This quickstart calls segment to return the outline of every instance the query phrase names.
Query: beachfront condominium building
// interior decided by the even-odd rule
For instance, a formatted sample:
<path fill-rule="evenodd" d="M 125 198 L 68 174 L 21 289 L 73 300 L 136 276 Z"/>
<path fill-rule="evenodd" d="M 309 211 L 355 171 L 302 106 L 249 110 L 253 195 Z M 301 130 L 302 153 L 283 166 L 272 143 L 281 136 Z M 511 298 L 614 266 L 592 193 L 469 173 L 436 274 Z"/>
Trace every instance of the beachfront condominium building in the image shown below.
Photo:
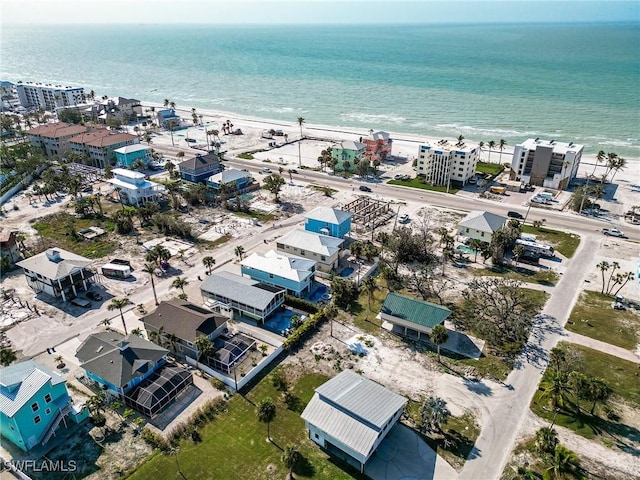
<path fill-rule="evenodd" d="M 419 147 L 417 163 L 417 174 L 424 177 L 426 183 L 433 185 L 448 186 L 452 181 L 457 185 L 465 185 L 471 177 L 475 174 L 478 158 L 478 148 L 460 142 L 452 144 L 445 140 L 440 140 L 434 145 L 426 144 Z"/>
<path fill-rule="evenodd" d="M 16 86 L 17 94 L 21 105 L 26 108 L 33 108 L 51 111 L 56 111 L 57 108 L 77 105 L 83 103 L 85 99 L 84 89 L 81 87 L 77 87 L 37 83 L 23 83 L 19 82 Z"/>
<path fill-rule="evenodd" d="M 562 190 L 566 189 L 577 174 L 584 146 L 577 144 L 543 140 L 537 139 L 528 139 L 524 142 L 515 146 L 511 166 L 510 179 L 533 185 Z"/>
<path fill-rule="evenodd" d="M 78 135 L 70 139 L 71 150 L 79 155 L 83 156 L 88 162 L 95 166 L 103 169 L 108 165 L 113 165 L 116 161 L 116 155 L 115 150 L 128 146 L 139 144 L 139 138 L 135 135 L 117 132 L 103 128 L 95 130 Z"/>
<path fill-rule="evenodd" d="M 32 146 L 41 148 L 47 157 L 56 156 L 61 156 L 68 152 L 72 149 L 71 139 L 90 130 L 85 126 L 62 122 L 55 123 L 45 124 L 31 129 L 26 132 L 27 138 Z"/>

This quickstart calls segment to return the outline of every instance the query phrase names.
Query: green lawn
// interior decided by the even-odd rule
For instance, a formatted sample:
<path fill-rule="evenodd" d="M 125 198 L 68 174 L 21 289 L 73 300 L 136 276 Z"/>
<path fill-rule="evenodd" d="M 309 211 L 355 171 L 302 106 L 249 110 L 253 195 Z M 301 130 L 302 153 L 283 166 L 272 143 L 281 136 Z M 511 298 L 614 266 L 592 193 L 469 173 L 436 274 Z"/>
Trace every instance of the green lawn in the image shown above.
<path fill-rule="evenodd" d="M 239 211 L 235 211 L 231 214 L 241 217 L 248 218 L 255 218 L 261 222 L 267 222 L 271 221 L 275 219 L 275 215 L 270 213 L 265 213 L 254 211 L 247 212 Z"/>
<path fill-rule="evenodd" d="M 503 164 L 499 163 L 478 162 L 476 168 L 476 172 L 481 173 L 487 173 L 494 176 L 502 172 L 504 168 Z"/>
<path fill-rule="evenodd" d="M 603 378 L 612 389 L 614 400 L 623 402 L 629 406 L 636 409 L 640 407 L 640 382 L 637 375 L 639 369 L 637 364 L 582 346 L 561 342 L 558 346 L 572 351 L 579 355 L 581 370 L 586 376 Z M 606 442 L 618 442 L 617 436 L 638 438 L 640 433 L 637 429 L 608 419 L 602 414 L 598 416 L 592 416 L 587 413 L 576 414 L 574 409 L 561 410 L 556 417 L 556 424 L 566 427 L 587 438 L 599 437 Z M 534 413 L 548 420 L 553 420 L 554 414 L 546 402 L 540 399 L 542 393 L 539 389 L 532 399 L 531 408 Z M 583 403 L 583 410 L 589 411 L 591 404 Z M 602 410 L 598 406 L 596 415 Z"/>
<path fill-rule="evenodd" d="M 423 436 L 424 440 L 443 458 L 456 469 L 461 468 L 464 464 L 468 455 L 472 449 L 479 434 L 480 430 L 475 418 L 470 412 L 468 412 L 459 417 L 451 416 L 442 428 L 444 434 L 439 434 L 431 432 Z M 419 413 L 421 403 L 409 399 L 408 408 L 408 413 L 414 425 L 419 425 L 421 421 Z"/>
<path fill-rule="evenodd" d="M 630 310 L 621 311 L 611 308 L 612 298 L 596 291 L 583 291 L 570 316 L 566 328 L 571 331 L 630 350 L 634 350 L 640 341 L 640 315 Z"/>
<path fill-rule="evenodd" d="M 109 219 L 105 217 L 100 219 L 88 218 L 79 218 L 65 212 L 61 212 L 40 218 L 37 222 L 33 224 L 33 228 L 46 240 L 53 246 L 57 246 L 61 248 L 89 258 L 102 258 L 114 252 L 118 247 L 118 242 L 114 238 L 114 223 Z M 69 221 L 73 221 L 73 228 L 76 232 L 94 226 L 104 229 L 108 233 L 92 240 L 86 240 L 81 237 L 72 237 L 68 232 Z"/>
<path fill-rule="evenodd" d="M 580 237 L 577 235 L 541 227 L 542 228 L 536 228 L 530 225 L 523 225 L 522 232 L 536 235 L 539 241 L 548 243 L 554 247 L 556 251 L 568 258 L 572 258 L 580 243 Z"/>
<path fill-rule="evenodd" d="M 365 478 L 356 471 L 337 464 L 312 442 L 308 438 L 300 412 L 312 397 L 314 388 L 325 382 L 327 377 L 317 374 L 305 374 L 298 379 L 290 390 L 298 399 L 293 406 L 295 410 L 289 410 L 282 400 L 281 393 L 276 391 L 271 382 L 272 373 L 260 381 L 245 397 L 238 395 L 233 396 L 228 403 L 228 412 L 201 429 L 202 442 L 196 444 L 189 440 L 182 441 L 178 454 L 178 461 L 186 479 L 283 479 L 287 472 L 281 461 L 281 449 L 290 443 L 295 445 L 304 457 L 295 471 L 295 477 L 299 479 L 311 478 L 332 480 L 337 479 Z M 155 453 L 151 458 L 133 473 L 129 478 L 155 480 L 165 478 L 180 478 L 174 457 Z M 276 418 L 271 425 L 272 444 L 266 441 L 266 425 L 257 421 L 254 404 L 266 397 L 271 397 L 277 404 Z"/>
<path fill-rule="evenodd" d="M 387 182 L 388 184 L 397 185 L 427 190 L 446 193 L 447 191 L 446 186 L 434 186 L 426 184 L 422 178 L 417 177 L 407 181 L 401 180 L 390 180 Z M 449 189 L 449 193 L 454 194 L 460 190 L 451 185 Z"/>
<path fill-rule="evenodd" d="M 542 271 L 531 270 L 525 266 L 519 266 L 517 269 L 505 267 L 498 267 L 478 269 L 472 269 L 473 274 L 476 276 L 498 276 L 528 283 L 535 283 L 548 286 L 552 286 L 556 284 L 559 279 L 558 273 L 550 270 Z"/>

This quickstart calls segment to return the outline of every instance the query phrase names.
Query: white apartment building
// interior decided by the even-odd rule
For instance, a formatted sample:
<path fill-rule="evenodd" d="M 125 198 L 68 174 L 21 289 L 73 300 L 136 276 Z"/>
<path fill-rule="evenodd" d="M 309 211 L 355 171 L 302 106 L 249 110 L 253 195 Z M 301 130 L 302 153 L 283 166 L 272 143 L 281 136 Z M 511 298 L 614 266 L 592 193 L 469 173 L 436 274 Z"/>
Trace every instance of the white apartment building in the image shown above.
<path fill-rule="evenodd" d="M 84 89 L 81 87 L 76 87 L 28 82 L 26 83 L 18 83 L 16 86 L 17 95 L 21 105 L 26 108 L 33 107 L 49 111 L 54 111 L 60 107 L 64 107 L 73 106 L 84 103 L 85 98 Z"/>
<path fill-rule="evenodd" d="M 577 174 L 584 146 L 577 144 L 543 140 L 537 139 L 528 139 L 524 142 L 515 146 L 512 161 L 510 175 L 510 180 L 519 180 L 528 184 L 562 190 L 566 189 Z"/>
<path fill-rule="evenodd" d="M 430 184 L 446 186 L 451 182 L 464 185 L 475 174 L 478 158 L 478 149 L 459 142 L 454 144 L 441 140 L 434 145 L 426 144 L 419 147 L 417 163 L 417 175 L 425 177 L 425 181 Z"/>

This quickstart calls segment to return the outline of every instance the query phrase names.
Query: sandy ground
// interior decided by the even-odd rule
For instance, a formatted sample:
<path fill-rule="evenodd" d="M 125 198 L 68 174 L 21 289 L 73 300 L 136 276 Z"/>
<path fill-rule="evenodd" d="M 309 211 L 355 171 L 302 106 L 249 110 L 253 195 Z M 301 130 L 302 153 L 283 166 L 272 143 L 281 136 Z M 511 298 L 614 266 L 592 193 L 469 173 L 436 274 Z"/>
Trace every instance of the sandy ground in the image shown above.
<path fill-rule="evenodd" d="M 580 436 L 568 429 L 556 425 L 554 427 L 558 434 L 560 442 L 571 450 L 579 454 L 582 466 L 595 478 L 623 480 L 640 478 L 640 457 L 635 455 L 618 450 Z M 550 425 L 546 421 L 529 412 L 522 429 L 521 429 L 517 440 L 517 444 L 523 443 L 533 437 L 538 429 Z M 504 472 L 511 471 L 510 465 L 522 465 L 533 460 L 526 451 L 520 454 L 513 454 Z M 638 416 L 638 411 L 630 412 L 626 409 L 626 413 Z M 623 413 L 623 420 L 630 421 L 625 417 Z"/>

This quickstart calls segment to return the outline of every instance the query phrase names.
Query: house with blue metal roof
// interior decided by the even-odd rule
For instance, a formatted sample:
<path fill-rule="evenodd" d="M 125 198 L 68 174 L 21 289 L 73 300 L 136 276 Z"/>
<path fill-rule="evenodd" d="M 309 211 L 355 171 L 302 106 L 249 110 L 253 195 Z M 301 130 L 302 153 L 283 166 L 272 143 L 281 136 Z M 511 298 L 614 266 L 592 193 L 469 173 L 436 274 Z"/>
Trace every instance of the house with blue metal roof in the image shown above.
<path fill-rule="evenodd" d="M 89 415 L 83 406 L 74 406 L 67 390 L 65 379 L 56 373 L 30 360 L 0 369 L 0 431 L 2 436 L 24 451 L 28 451 L 49 441 L 62 423 L 66 426 L 68 419 L 78 424 Z"/>

